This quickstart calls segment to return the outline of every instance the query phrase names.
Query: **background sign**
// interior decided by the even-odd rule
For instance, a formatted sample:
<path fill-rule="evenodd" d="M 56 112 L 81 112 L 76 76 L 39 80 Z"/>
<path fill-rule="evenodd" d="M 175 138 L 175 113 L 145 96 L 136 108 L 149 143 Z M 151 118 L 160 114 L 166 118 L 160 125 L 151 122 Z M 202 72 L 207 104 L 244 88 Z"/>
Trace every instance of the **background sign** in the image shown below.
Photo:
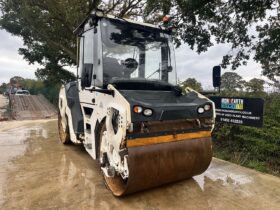
<path fill-rule="evenodd" d="M 264 104 L 264 100 L 260 98 L 254 98 L 232 97 L 227 97 L 211 96 L 210 99 L 211 100 L 215 103 L 216 109 L 216 122 L 221 122 L 241 125 L 257 127 L 262 127 L 263 125 L 263 116 Z"/>

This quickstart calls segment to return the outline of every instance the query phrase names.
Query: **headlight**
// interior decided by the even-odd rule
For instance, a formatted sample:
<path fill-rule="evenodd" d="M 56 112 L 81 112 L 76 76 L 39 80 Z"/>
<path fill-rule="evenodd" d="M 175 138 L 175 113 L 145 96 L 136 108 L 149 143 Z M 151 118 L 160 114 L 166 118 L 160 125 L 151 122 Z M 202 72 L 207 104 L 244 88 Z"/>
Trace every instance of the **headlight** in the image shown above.
<path fill-rule="evenodd" d="M 201 114 L 205 112 L 203 111 L 205 111 L 203 107 L 199 107 L 197 110 L 198 113 Z"/>
<path fill-rule="evenodd" d="M 143 113 L 144 116 L 151 116 L 153 114 L 153 110 L 148 108 L 144 108 L 141 106 L 137 105 L 133 107 L 133 112 L 139 114 Z"/>
<path fill-rule="evenodd" d="M 209 111 L 211 109 L 211 105 L 210 104 L 206 104 L 205 106 L 204 104 L 204 109 L 205 111 Z"/>
<path fill-rule="evenodd" d="M 153 113 L 154 112 L 150 109 L 145 109 L 143 113 L 145 116 L 151 116 Z"/>
<path fill-rule="evenodd" d="M 139 114 L 142 113 L 143 109 L 141 106 L 134 106 L 133 109 L 134 112 Z"/>

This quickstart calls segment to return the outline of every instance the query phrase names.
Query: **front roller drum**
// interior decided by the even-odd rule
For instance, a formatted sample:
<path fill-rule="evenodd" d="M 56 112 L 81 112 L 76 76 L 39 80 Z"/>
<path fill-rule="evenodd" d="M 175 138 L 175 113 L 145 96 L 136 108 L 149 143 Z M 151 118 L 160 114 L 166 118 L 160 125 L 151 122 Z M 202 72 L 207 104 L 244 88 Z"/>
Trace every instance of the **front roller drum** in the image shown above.
<path fill-rule="evenodd" d="M 189 178 L 202 173 L 208 168 L 212 158 L 212 150 L 211 137 L 205 137 L 207 138 L 191 139 L 180 141 L 141 146 L 128 148 L 128 159 L 129 177 L 127 180 L 123 180 L 120 176 L 110 177 L 104 176 L 107 185 L 115 196 L 120 196 L 169 183 Z"/>

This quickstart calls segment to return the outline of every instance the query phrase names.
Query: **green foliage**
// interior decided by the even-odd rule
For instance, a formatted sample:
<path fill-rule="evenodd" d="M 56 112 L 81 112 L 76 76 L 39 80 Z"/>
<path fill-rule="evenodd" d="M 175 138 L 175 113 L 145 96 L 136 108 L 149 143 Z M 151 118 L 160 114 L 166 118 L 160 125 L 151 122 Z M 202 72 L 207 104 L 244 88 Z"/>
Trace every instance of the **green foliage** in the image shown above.
<path fill-rule="evenodd" d="M 267 167 L 265 162 L 254 160 L 250 160 L 249 162 L 248 160 L 247 167 L 263 172 L 268 172 Z"/>
<path fill-rule="evenodd" d="M 52 104 L 56 105 L 58 104 L 58 100 L 59 92 L 61 86 L 58 84 L 51 86 L 50 86 L 47 84 L 45 84 L 45 86 L 43 90 L 42 89 L 41 94 L 43 94 Z"/>
<path fill-rule="evenodd" d="M 184 90 L 188 87 L 189 87 L 197 91 L 201 91 L 203 90 L 202 87 L 201 83 L 199 82 L 194 78 L 189 78 L 187 79 L 183 82 L 180 83 L 181 88 Z"/>
<path fill-rule="evenodd" d="M 245 83 L 241 76 L 234 72 L 225 72 L 221 77 L 221 90 L 226 91 L 232 91 L 234 92 L 239 90 L 243 90 Z"/>
<path fill-rule="evenodd" d="M 28 79 L 24 79 L 22 83 L 22 87 L 25 89 L 29 90 L 31 95 L 36 95 L 40 94 L 45 87 L 43 82 L 39 80 Z"/>
<path fill-rule="evenodd" d="M 246 84 L 246 89 L 249 93 L 250 92 L 254 93 L 259 94 L 264 92 L 264 87 L 265 81 L 261 79 L 254 78 L 252 79 L 248 82 Z"/>
<path fill-rule="evenodd" d="M 36 77 L 40 80 L 47 82 L 50 85 L 62 84 L 61 83 L 65 84 L 71 81 L 75 80 L 75 76 L 73 73 L 66 70 L 60 67 L 61 66 L 54 65 L 51 63 L 50 63 L 46 65 L 46 68 L 37 69 L 37 70 L 35 73 Z"/>

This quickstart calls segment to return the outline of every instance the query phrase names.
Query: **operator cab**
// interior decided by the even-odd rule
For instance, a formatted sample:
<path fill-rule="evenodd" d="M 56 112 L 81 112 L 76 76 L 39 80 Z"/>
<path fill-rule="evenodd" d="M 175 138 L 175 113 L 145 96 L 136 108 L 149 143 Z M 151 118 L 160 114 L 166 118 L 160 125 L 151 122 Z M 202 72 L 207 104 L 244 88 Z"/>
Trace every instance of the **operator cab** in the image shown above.
<path fill-rule="evenodd" d="M 159 80 L 175 84 L 176 82 L 176 74 L 174 56 L 174 50 L 172 45 L 171 36 L 162 30 L 129 23 L 124 24 L 117 20 L 103 19 L 101 22 L 101 28 L 103 48 L 103 60 L 104 84 L 107 84 L 115 80 L 124 79 Z"/>
<path fill-rule="evenodd" d="M 145 24 L 133 23 L 127 20 L 104 17 L 99 17 L 95 16 L 97 22 L 92 25 L 88 20 L 84 25 L 79 35 L 79 62 L 78 73 L 81 80 L 81 89 L 94 88 L 106 88 L 108 84 L 117 84 L 123 87 L 131 87 L 131 85 L 121 85 L 124 84 L 134 84 L 132 88 L 137 89 L 141 88 L 143 83 L 146 88 L 152 84 L 176 85 L 176 75 L 175 56 L 174 49 L 169 31 L 151 25 Z"/>

